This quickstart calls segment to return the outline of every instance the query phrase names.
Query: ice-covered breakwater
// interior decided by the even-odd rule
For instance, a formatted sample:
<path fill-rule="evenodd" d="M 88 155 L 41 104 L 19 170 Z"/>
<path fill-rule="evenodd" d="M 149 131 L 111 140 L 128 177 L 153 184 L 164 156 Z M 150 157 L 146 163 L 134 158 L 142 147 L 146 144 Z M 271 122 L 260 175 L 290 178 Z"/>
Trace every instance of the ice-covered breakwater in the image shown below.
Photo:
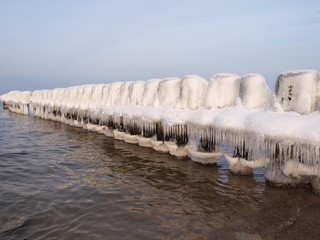
<path fill-rule="evenodd" d="M 320 124 L 320 80 L 319 73 L 313 69 L 281 73 L 278 77 L 274 92 L 270 90 L 263 76 L 256 74 L 248 74 L 241 77 L 234 74 L 216 74 L 208 81 L 196 75 L 190 75 L 180 78 L 152 79 L 148 81 L 121 82 L 108 84 L 87 85 L 49 90 L 40 90 L 31 92 L 13 91 L 1 96 L 3 107 L 15 112 L 65 123 L 74 126 L 94 130 L 116 139 L 161 151 L 180 157 L 189 157 L 194 161 L 206 164 L 215 163 L 223 154 L 228 161 L 232 172 L 236 174 L 251 174 L 253 168 L 266 167 L 266 180 L 276 185 L 295 185 L 310 181 L 315 191 L 320 191 Z"/>

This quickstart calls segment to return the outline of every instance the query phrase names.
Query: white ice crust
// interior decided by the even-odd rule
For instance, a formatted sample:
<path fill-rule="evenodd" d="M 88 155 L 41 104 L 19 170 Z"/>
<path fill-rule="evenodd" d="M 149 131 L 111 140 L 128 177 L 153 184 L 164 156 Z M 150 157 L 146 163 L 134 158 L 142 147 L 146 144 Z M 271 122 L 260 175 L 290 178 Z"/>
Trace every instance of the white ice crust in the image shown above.
<path fill-rule="evenodd" d="M 145 82 L 143 81 L 137 81 L 130 84 L 129 91 L 129 104 L 135 106 L 140 106 L 142 105 L 142 101 L 145 84 Z"/>
<path fill-rule="evenodd" d="M 190 109 L 192 110 L 197 109 L 203 106 L 205 96 L 207 88 L 208 83 L 207 80 L 203 79 L 203 78 L 196 75 L 188 75 L 184 77 L 183 77 L 181 81 L 181 85 L 180 90 L 181 88 L 179 107 L 183 109 Z"/>
<path fill-rule="evenodd" d="M 176 105 L 180 95 L 180 87 L 181 79 L 172 77 L 170 78 L 166 78 L 162 80 L 159 84 L 157 92 L 157 98 L 154 105 L 156 106 L 167 107 L 173 107 Z"/>
<path fill-rule="evenodd" d="M 240 87 L 240 97 L 244 106 L 249 109 L 266 109 L 270 108 L 271 104 L 271 92 L 263 76 L 259 74 L 247 74 L 242 77 L 242 79 Z"/>
<path fill-rule="evenodd" d="M 301 114 L 308 114 L 315 111 L 319 109 L 319 72 L 312 70 L 300 70 L 296 71 L 285 72 L 280 74 L 277 80 L 275 90 L 277 97 L 277 99 L 285 111 L 293 111 L 297 112 Z"/>
<path fill-rule="evenodd" d="M 0 100 L 13 111 L 61 121 L 72 125 L 107 131 L 106 123 L 111 120 L 118 127 L 123 123 L 124 129 L 117 129 L 114 135 L 125 138 L 129 141 L 139 143 L 138 138 L 132 137 L 133 133 L 120 133 L 127 128 L 147 129 L 155 131 L 157 123 L 161 123 L 164 129 L 164 135 L 176 131 L 175 134 L 188 134 L 188 140 L 193 146 L 199 146 L 199 140 L 210 139 L 218 144 L 225 142 L 235 147 L 241 147 L 245 146 L 251 158 L 257 152 L 280 151 L 286 160 L 292 160 L 304 159 L 304 164 L 311 166 L 315 165 L 320 154 L 320 123 L 319 103 L 320 95 L 319 84 L 320 80 L 318 71 L 312 70 L 301 70 L 282 73 L 278 78 L 275 92 L 271 91 L 262 75 L 255 73 L 247 74 L 241 77 L 235 74 L 216 74 L 208 81 L 196 75 L 189 75 L 179 78 L 152 79 L 146 82 L 140 81 L 77 86 L 68 88 L 59 88 L 51 90 L 39 90 L 31 92 L 23 91 L 13 91 L 0 96 Z M 292 166 L 296 166 L 302 171 L 302 165 L 295 163 L 287 166 L 287 173 L 292 172 Z M 85 123 L 85 117 L 99 122 Z M 186 150 L 173 145 L 181 152 L 186 152 Z M 154 143 L 160 145 L 159 141 L 153 138 Z M 319 171 L 311 170 L 317 175 Z M 191 152 L 197 150 L 193 148 Z"/>
<path fill-rule="evenodd" d="M 235 74 L 227 73 L 223 73 L 225 74 L 217 74 L 212 77 L 209 82 L 206 95 L 205 102 L 205 107 L 208 108 L 221 108 L 230 107 L 234 105 L 238 96 L 239 96 L 240 82 L 241 77 Z"/>
<path fill-rule="evenodd" d="M 142 101 L 142 106 L 149 107 L 149 106 L 153 106 L 157 97 L 157 92 L 159 84 L 161 80 L 162 79 L 151 79 L 147 81 L 146 81 L 143 92 Z"/>

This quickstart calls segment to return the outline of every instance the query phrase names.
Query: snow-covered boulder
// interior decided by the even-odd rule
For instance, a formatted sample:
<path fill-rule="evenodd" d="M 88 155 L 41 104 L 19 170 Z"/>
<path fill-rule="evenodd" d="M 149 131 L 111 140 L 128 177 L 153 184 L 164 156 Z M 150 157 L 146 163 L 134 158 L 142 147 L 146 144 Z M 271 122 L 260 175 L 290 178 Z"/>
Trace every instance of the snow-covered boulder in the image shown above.
<path fill-rule="evenodd" d="M 98 107 L 102 108 L 107 106 L 108 104 L 108 99 L 109 89 L 111 84 L 105 84 L 102 90 L 102 99 L 100 101 L 100 106 Z"/>
<path fill-rule="evenodd" d="M 123 106 L 125 105 L 129 105 L 130 101 L 130 85 L 134 82 L 126 82 L 122 83 L 118 97 L 117 105 Z"/>
<path fill-rule="evenodd" d="M 297 112 L 301 114 L 308 114 L 317 110 L 318 110 L 319 92 L 319 73 L 314 70 L 300 70 L 296 71 L 291 71 L 282 73 L 278 76 L 275 88 L 275 92 L 278 100 L 282 107 L 283 111 L 293 111 Z"/>
<path fill-rule="evenodd" d="M 118 82 L 110 84 L 108 91 L 107 105 L 112 106 L 119 105 L 118 100 L 119 93 L 123 83 L 121 82 Z"/>
<path fill-rule="evenodd" d="M 144 81 L 134 81 L 136 82 L 132 82 L 132 83 L 129 87 L 129 104 L 132 105 L 137 106 L 135 105 L 141 106 L 145 83 Z"/>
<path fill-rule="evenodd" d="M 198 108 L 203 107 L 204 99 L 206 92 L 208 83 L 207 80 L 199 76 L 195 75 L 187 75 L 181 79 L 181 88 L 179 106 L 180 108 L 193 110 Z"/>
<path fill-rule="evenodd" d="M 158 88 L 157 97 L 155 104 L 155 106 L 159 106 L 163 107 L 168 106 L 174 107 L 176 105 L 180 95 L 180 86 L 181 80 L 182 79 L 173 77 L 171 78 L 166 78 L 162 80 L 159 84 Z"/>
<path fill-rule="evenodd" d="M 162 79 L 150 79 L 145 83 L 143 95 L 142 100 L 142 106 L 148 107 L 149 106 L 153 106 L 153 105 L 155 101 L 157 96 L 157 92 L 160 81 L 162 81 Z"/>
<path fill-rule="evenodd" d="M 88 105 L 92 108 L 97 108 L 101 106 L 102 105 L 103 95 L 103 90 L 105 86 L 104 84 L 96 84 L 98 85 L 94 85 L 91 92 L 92 92 L 90 96 L 90 93 L 86 93 L 86 91 L 83 93 L 85 93 L 85 97 L 86 101 L 90 101 L 90 105 Z"/>
<path fill-rule="evenodd" d="M 271 107 L 272 103 L 272 94 L 266 82 L 264 77 L 262 75 L 254 73 L 252 73 L 243 76 L 241 81 L 240 88 L 240 97 L 242 101 L 244 107 L 248 109 L 267 109 Z"/>
<path fill-rule="evenodd" d="M 235 74 L 225 73 L 220 73 L 213 76 L 209 81 L 205 101 L 205 108 L 222 108 L 229 107 L 235 105 L 237 97 L 239 96 L 240 82 L 241 77 Z"/>

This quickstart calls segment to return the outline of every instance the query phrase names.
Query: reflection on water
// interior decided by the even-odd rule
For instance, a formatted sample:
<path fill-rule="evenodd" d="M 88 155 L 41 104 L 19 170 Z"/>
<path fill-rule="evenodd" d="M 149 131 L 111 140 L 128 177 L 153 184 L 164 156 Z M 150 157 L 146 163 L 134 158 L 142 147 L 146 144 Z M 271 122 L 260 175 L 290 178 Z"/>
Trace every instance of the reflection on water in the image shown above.
<path fill-rule="evenodd" d="M 0 233 L 0 238 L 19 239 L 166 239 L 209 239 L 217 237 L 236 236 L 253 224 L 251 218 L 246 216 L 264 209 L 277 195 L 286 198 L 286 193 L 265 185 L 262 170 L 256 171 L 253 177 L 238 177 L 230 174 L 223 158 L 218 162 L 218 166 L 206 167 L 184 160 L 112 139 L 96 133 L 67 126 L 63 124 L 15 114 L 5 111 L 0 111 L 0 124 L 1 128 L 0 143 L 0 226 L 15 218 L 26 219 L 22 226 Z M 231 228 L 235 235 L 228 235 Z M 308 198 L 315 198 L 308 192 Z M 258 228 L 253 231 L 260 233 Z"/>

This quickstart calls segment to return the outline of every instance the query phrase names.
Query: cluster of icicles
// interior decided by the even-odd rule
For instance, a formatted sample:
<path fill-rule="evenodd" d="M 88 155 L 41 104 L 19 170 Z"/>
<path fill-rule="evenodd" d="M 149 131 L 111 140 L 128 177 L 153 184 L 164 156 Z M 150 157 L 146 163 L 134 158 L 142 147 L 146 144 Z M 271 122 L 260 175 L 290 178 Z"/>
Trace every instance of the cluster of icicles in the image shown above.
<path fill-rule="evenodd" d="M 182 78 L 152 79 L 148 81 L 120 82 L 107 84 L 87 85 L 49 90 L 39 90 L 31 92 L 13 91 L 1 96 L 2 105 L 11 111 L 61 122 L 74 126 L 96 131 L 126 142 L 148 147 L 180 157 L 189 157 L 194 161 L 206 164 L 215 163 L 223 154 L 228 161 L 232 172 L 236 174 L 251 174 L 254 168 L 266 167 L 266 180 L 275 184 L 286 185 L 295 185 L 310 180 L 313 184 L 314 188 L 318 190 L 320 143 L 320 116 L 318 112 L 320 104 L 320 74 L 314 70 L 302 70 L 282 73 L 278 77 L 274 91 L 270 90 L 263 76 L 259 74 L 248 74 L 241 77 L 234 74 L 216 74 L 208 81 L 196 75 L 188 75 Z"/>

